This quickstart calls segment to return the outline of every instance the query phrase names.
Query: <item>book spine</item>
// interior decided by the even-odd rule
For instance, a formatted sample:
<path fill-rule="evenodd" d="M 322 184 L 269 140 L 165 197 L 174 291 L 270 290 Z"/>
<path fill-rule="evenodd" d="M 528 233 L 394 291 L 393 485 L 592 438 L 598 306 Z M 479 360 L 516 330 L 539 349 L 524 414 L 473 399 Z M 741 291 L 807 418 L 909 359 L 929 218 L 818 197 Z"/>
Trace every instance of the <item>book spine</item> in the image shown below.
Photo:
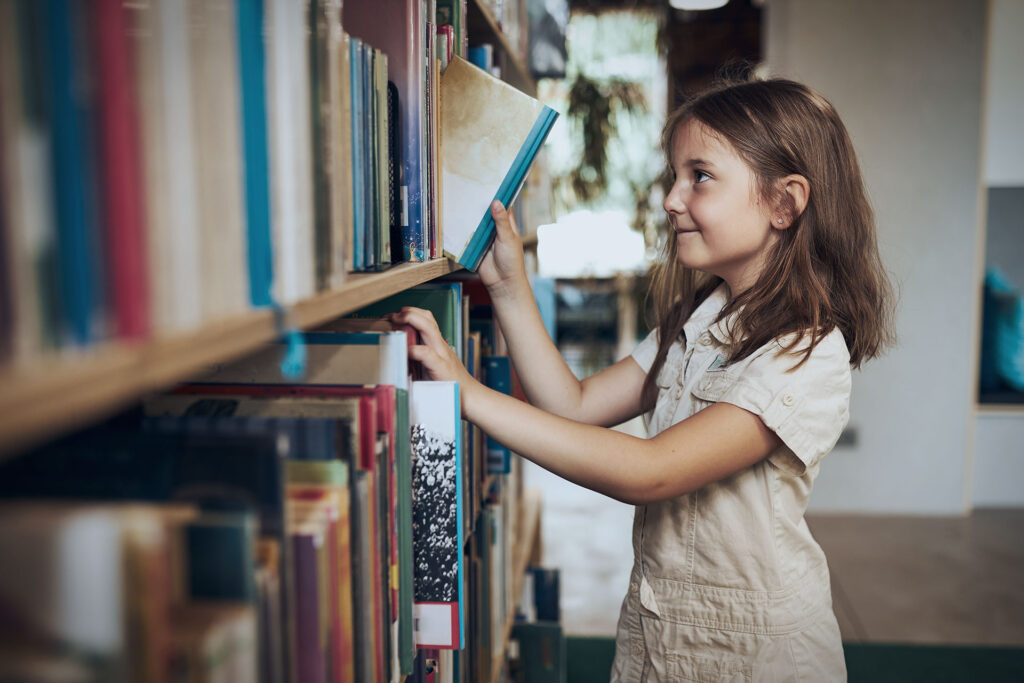
<path fill-rule="evenodd" d="M 204 288 L 204 310 L 208 320 L 217 320 L 246 310 L 248 302 L 248 274 L 242 162 L 239 70 L 237 40 L 237 17 L 234 0 L 208 0 L 189 4 L 191 39 L 190 52 L 192 73 L 194 117 L 196 132 L 202 248 L 200 254 L 203 271 L 211 277 Z"/>
<path fill-rule="evenodd" d="M 300 272 L 306 272 L 300 253 L 299 203 L 295 168 L 298 152 L 296 148 L 295 113 L 289 91 L 291 76 L 289 55 L 288 8 L 284 0 L 267 0 L 265 24 L 265 43 L 267 62 L 266 77 L 266 89 L 269 131 L 269 169 L 271 181 L 272 239 L 274 246 L 274 297 L 281 304 L 293 303 L 309 293 L 300 284 Z"/>
<path fill-rule="evenodd" d="M 59 334 L 62 340 L 77 346 L 87 345 L 101 336 L 102 320 L 101 290 L 98 285 L 99 257 L 97 228 L 94 142 L 90 133 L 92 129 L 92 94 L 89 89 L 89 59 L 86 35 L 90 22 L 76 12 L 79 8 L 67 0 L 49 0 L 45 3 L 46 23 L 49 34 L 46 41 L 49 75 L 53 141 L 52 147 L 61 294 L 64 312 L 63 329 Z"/>
<path fill-rule="evenodd" d="M 339 132 L 340 142 L 341 166 L 344 170 L 343 176 L 339 179 L 339 191 L 341 199 L 343 216 L 342 225 L 344 244 L 344 249 L 342 270 L 347 272 L 353 269 L 353 256 L 355 248 L 354 183 L 355 167 L 349 162 L 353 157 L 353 137 L 354 131 L 352 97 L 352 74 L 351 70 L 352 58 L 351 37 L 343 32 L 341 45 L 339 46 L 341 91 L 340 122 L 341 128 Z"/>
<path fill-rule="evenodd" d="M 353 207 L 354 217 L 352 265 L 353 270 L 359 271 L 364 269 L 365 259 L 365 244 L 366 222 L 364 200 L 365 168 L 363 162 L 363 133 L 365 124 L 363 110 L 363 67 L 363 56 L 362 41 L 352 36 L 350 40 L 351 61 L 350 59 L 352 114 L 352 155 L 351 164 L 353 171 Z"/>
<path fill-rule="evenodd" d="M 263 307 L 272 305 L 273 251 L 270 225 L 268 142 L 265 77 L 266 70 L 262 28 L 264 17 L 263 0 L 237 0 L 237 31 L 240 72 L 246 219 L 248 234 L 249 300 L 253 306 Z"/>
<path fill-rule="evenodd" d="M 54 229 L 49 193 L 52 187 L 50 168 L 49 137 L 38 94 L 45 87 L 46 76 L 41 59 L 35 58 L 40 40 L 39 4 L 4 2 L 0 7 L 0 137 L 2 144 L 3 219 L 6 242 L 6 260 L 12 321 L 12 353 L 15 360 L 27 359 L 40 352 L 52 336 L 45 331 L 55 326 L 58 291 L 56 287 L 46 287 L 46 277 L 56 277 L 56 268 L 42 266 L 53 259 Z"/>
<path fill-rule="evenodd" d="M 142 204 L 141 163 L 139 156 L 139 118 L 133 73 L 136 65 L 127 27 L 126 11 L 119 0 L 98 0 L 94 5 L 95 47 L 99 105 L 100 156 L 106 232 L 107 291 L 111 301 L 116 335 L 127 340 L 147 337 L 150 328 L 149 319 L 148 269 L 146 265 L 144 213 Z"/>
<path fill-rule="evenodd" d="M 494 390 L 507 395 L 512 395 L 511 362 L 507 356 L 498 356 L 485 358 L 485 385 Z M 493 474 L 506 474 L 510 473 L 511 453 L 507 448 L 487 435 L 486 440 L 486 452 L 487 472 Z"/>
<path fill-rule="evenodd" d="M 199 326 L 203 319 L 203 297 L 213 279 L 201 266 L 201 225 L 198 182 L 197 133 L 193 117 L 194 111 L 195 88 L 190 66 L 189 9 L 187 0 L 167 0 L 154 7 L 156 26 L 158 85 L 152 95 L 158 118 L 151 120 L 152 110 L 143 118 L 146 125 L 152 120 L 158 129 L 153 132 L 155 146 L 166 155 L 166 165 L 158 165 L 159 173 L 166 175 L 167 184 L 156 191 L 165 191 L 166 222 L 158 223 L 163 229 L 152 230 L 151 267 L 160 268 L 160 263 L 166 258 L 166 269 L 159 280 L 161 328 L 165 331 L 184 331 Z"/>
<path fill-rule="evenodd" d="M 383 51 L 377 50 L 375 56 L 375 93 L 377 114 L 374 128 L 377 147 L 376 166 L 378 193 L 379 218 L 377 226 L 377 268 L 385 268 L 391 265 L 391 228 L 389 178 L 388 168 L 389 164 L 388 87 L 388 57 Z"/>
<path fill-rule="evenodd" d="M 335 289 L 343 283 L 348 270 L 348 220 L 346 214 L 350 207 L 346 200 L 346 186 L 350 183 L 351 169 L 347 161 L 347 147 L 343 138 L 350 133 L 344 118 L 344 100 L 347 94 L 343 90 L 347 80 L 344 71 L 347 67 L 347 59 L 343 52 L 348 46 L 340 23 L 342 6 L 340 0 L 325 0 L 327 23 L 327 86 L 330 92 L 330 108 L 327 113 L 328 141 L 327 153 L 330 157 L 330 180 L 328 188 L 329 200 L 331 243 L 330 266 L 330 288 Z"/>
<path fill-rule="evenodd" d="M 325 658 L 321 641 L 320 624 L 320 606 L 323 601 L 319 589 L 318 547 L 324 540 L 311 535 L 303 534 L 292 534 L 290 539 L 295 568 L 293 590 L 293 603 L 295 607 L 294 639 L 297 647 L 296 651 L 295 666 L 296 680 L 305 683 L 326 683 Z"/>
<path fill-rule="evenodd" d="M 328 288 L 330 283 L 330 268 L 332 255 L 329 192 L 331 177 L 331 157 L 329 149 L 329 127 L 331 103 L 327 69 L 329 58 L 328 20 L 325 0 L 309 0 L 306 4 L 310 38 L 309 45 L 309 68 L 311 126 L 313 137 L 313 180 L 316 290 L 322 291 Z"/>
<path fill-rule="evenodd" d="M 387 82 L 388 153 L 388 190 L 389 200 L 391 261 L 398 264 L 404 260 L 402 245 L 403 239 L 404 210 L 402 199 L 401 174 L 401 153 L 399 124 L 400 108 L 400 101 L 397 87 L 393 81 Z"/>
<path fill-rule="evenodd" d="M 374 96 L 374 49 L 364 41 L 361 46 L 362 50 L 361 77 L 362 125 L 360 129 L 361 147 L 361 172 L 364 176 L 362 202 L 364 214 L 363 232 L 364 260 L 364 269 L 371 270 L 376 267 L 376 238 L 378 219 L 378 206 L 376 202 L 377 188 L 377 177 L 375 172 L 376 160 L 376 151 L 374 141 L 374 130 L 376 118 L 376 100 Z"/>

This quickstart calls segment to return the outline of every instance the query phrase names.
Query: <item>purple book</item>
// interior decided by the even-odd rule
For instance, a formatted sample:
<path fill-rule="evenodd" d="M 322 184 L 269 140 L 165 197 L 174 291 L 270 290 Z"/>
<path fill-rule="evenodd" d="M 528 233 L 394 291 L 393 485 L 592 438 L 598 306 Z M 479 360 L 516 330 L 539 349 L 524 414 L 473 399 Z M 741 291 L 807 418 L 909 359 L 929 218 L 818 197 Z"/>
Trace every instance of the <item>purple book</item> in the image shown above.
<path fill-rule="evenodd" d="M 291 533 L 291 541 L 293 550 L 294 576 L 293 590 L 295 609 L 294 630 L 295 634 L 296 658 L 294 665 L 296 675 L 295 680 L 299 683 L 327 683 L 326 656 L 322 646 L 320 630 L 318 566 L 317 547 L 321 543 L 315 535 L 298 533 Z"/>

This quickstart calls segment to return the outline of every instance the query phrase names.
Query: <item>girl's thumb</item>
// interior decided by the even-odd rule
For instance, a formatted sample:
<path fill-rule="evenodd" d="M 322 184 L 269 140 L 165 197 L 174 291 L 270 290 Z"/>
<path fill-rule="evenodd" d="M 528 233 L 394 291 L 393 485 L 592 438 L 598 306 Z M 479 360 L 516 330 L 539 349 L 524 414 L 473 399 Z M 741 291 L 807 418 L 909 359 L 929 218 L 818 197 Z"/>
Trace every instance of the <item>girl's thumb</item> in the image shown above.
<path fill-rule="evenodd" d="M 508 217 L 504 207 L 499 200 L 494 200 L 491 204 L 491 215 L 494 220 L 496 233 L 499 238 L 503 238 L 508 226 Z"/>

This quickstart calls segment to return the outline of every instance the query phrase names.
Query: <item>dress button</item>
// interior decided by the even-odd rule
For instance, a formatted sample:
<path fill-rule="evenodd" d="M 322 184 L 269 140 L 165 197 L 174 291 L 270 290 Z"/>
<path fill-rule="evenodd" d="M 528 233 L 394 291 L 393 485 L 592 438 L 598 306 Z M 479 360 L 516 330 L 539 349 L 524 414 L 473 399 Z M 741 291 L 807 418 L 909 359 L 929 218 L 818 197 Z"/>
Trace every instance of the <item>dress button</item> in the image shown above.
<path fill-rule="evenodd" d="M 710 333 L 705 332 L 700 335 L 698 342 L 702 345 L 706 346 L 711 345 L 712 339 Z"/>
<path fill-rule="evenodd" d="M 632 654 L 637 656 L 642 655 L 644 651 L 643 647 L 639 644 L 633 644 L 632 649 Z"/>
<path fill-rule="evenodd" d="M 675 398 L 677 401 L 681 399 L 683 392 L 683 390 L 681 386 L 679 389 L 678 387 L 675 393 Z"/>
<path fill-rule="evenodd" d="M 791 394 L 785 394 L 782 398 L 783 405 L 788 407 L 794 405 L 796 398 Z"/>
<path fill-rule="evenodd" d="M 701 387 L 702 391 L 707 391 L 709 390 L 711 386 L 711 382 L 709 381 L 705 381 Z"/>

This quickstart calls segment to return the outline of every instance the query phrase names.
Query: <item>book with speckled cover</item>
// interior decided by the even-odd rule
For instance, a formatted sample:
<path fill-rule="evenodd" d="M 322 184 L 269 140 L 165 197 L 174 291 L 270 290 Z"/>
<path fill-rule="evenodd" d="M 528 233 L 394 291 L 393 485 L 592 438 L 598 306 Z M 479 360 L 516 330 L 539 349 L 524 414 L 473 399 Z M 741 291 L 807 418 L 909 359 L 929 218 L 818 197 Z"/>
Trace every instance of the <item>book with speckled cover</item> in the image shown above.
<path fill-rule="evenodd" d="M 540 148 L 558 116 L 557 112 L 458 56 L 454 56 L 441 78 L 441 178 L 443 245 L 446 255 L 468 269 L 476 270 L 494 236 L 494 223 L 489 205 L 497 198 L 506 208 L 513 203 Z"/>
<path fill-rule="evenodd" d="M 464 509 L 462 480 L 463 472 L 459 392 L 458 384 L 454 382 L 414 381 L 410 397 L 412 457 L 412 510 L 414 577 L 414 636 L 418 648 L 463 649 L 465 638 L 463 542 L 463 521 Z"/>

